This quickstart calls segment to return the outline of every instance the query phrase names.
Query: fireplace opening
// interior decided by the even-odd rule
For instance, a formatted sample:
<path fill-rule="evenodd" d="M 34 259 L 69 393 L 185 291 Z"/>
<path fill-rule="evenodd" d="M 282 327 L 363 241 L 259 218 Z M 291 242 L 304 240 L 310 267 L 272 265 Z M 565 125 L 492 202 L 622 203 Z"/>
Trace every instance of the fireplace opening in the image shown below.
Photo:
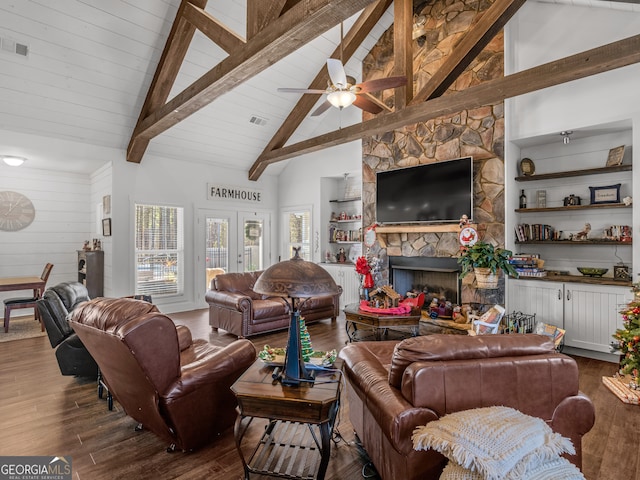
<path fill-rule="evenodd" d="M 459 276 L 461 270 L 455 258 L 445 257 L 389 257 L 390 267 L 389 275 L 390 283 L 396 292 L 402 295 L 425 293 L 425 301 L 422 309 L 428 309 L 434 298 L 440 305 L 449 302 L 454 306 L 460 304 L 461 294 L 461 280 Z"/>

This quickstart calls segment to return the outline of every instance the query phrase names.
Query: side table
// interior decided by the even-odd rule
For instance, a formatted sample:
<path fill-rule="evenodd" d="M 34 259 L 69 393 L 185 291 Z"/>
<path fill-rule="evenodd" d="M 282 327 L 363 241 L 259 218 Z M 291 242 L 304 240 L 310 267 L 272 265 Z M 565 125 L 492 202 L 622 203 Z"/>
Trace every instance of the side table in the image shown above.
<path fill-rule="evenodd" d="M 231 387 L 238 401 L 238 415 L 234 429 L 236 445 L 244 467 L 244 478 L 248 480 L 251 474 L 288 478 L 324 480 L 329 459 L 332 433 L 339 405 L 342 376 L 342 360 L 338 359 L 331 370 L 317 370 L 315 383 L 296 387 L 284 386 L 272 377 L 273 367 L 265 365 L 261 360 L 257 360 Z M 242 448 L 242 441 L 254 418 L 265 418 L 269 421 L 258 443 L 246 460 Z"/>

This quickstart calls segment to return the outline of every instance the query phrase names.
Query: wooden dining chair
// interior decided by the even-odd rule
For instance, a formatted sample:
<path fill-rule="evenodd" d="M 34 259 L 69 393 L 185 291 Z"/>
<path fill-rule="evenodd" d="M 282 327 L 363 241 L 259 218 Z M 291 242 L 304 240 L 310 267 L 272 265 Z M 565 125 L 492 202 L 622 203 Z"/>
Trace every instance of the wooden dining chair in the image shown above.
<path fill-rule="evenodd" d="M 39 316 L 38 310 L 36 307 L 36 303 L 43 293 L 51 271 L 54 265 L 48 262 L 45 266 L 40 278 L 43 282 L 42 288 L 34 289 L 33 292 L 33 296 L 29 297 L 17 297 L 4 300 L 4 332 L 7 333 L 9 329 L 10 314 L 12 310 L 17 309 L 30 308 L 34 308 L 34 315 L 36 320 L 40 321 L 42 331 L 44 331 L 44 325 Z"/>

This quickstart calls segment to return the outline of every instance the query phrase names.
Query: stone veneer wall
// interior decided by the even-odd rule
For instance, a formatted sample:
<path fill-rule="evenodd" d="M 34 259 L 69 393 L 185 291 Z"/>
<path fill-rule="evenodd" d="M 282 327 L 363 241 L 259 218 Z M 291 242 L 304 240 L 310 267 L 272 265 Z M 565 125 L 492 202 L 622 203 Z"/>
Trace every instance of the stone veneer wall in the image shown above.
<path fill-rule="evenodd" d="M 363 225 L 372 225 L 375 219 L 376 172 L 470 156 L 474 158 L 474 209 L 472 217 L 478 228 L 481 239 L 504 247 L 504 127 L 503 102 L 411 125 L 363 140 Z M 485 1 L 437 0 L 433 2 L 416 2 L 415 12 L 427 16 L 427 34 L 414 42 L 414 86 L 417 92 L 444 61 L 457 42 L 492 3 Z M 388 281 L 388 256 L 457 256 L 460 246 L 457 233 L 389 233 L 384 235 L 386 249 L 378 241 L 369 251 L 382 259 L 382 279 Z M 503 75 L 503 36 L 500 32 L 449 89 L 447 94 Z M 364 80 L 393 74 L 393 27 L 391 27 L 372 50 L 362 66 Z M 473 275 L 464 280 L 462 302 L 504 303 L 504 281 L 498 291 L 483 292 L 480 296 L 472 287 Z M 382 92 L 381 99 L 393 107 L 393 90 Z"/>

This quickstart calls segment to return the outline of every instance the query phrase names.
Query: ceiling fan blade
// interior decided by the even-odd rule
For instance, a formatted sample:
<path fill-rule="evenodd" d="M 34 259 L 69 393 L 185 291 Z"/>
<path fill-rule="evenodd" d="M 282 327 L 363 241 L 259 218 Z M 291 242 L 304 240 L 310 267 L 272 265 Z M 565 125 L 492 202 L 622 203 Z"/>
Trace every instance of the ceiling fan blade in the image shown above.
<path fill-rule="evenodd" d="M 328 71 L 331 81 L 335 87 L 340 88 L 346 88 L 347 84 L 347 79 L 345 71 L 343 65 L 341 61 L 337 59 L 329 58 L 327 61 L 327 67 Z"/>
<path fill-rule="evenodd" d="M 318 116 L 325 112 L 327 110 L 332 106 L 330 102 L 326 99 L 316 110 L 312 112 L 310 116 Z"/>
<path fill-rule="evenodd" d="M 356 85 L 358 89 L 358 93 L 373 92 L 407 85 L 407 78 L 404 76 L 394 76 L 392 77 L 382 78 L 370 80 L 364 82 Z"/>
<path fill-rule="evenodd" d="M 304 93 L 323 94 L 327 92 L 324 90 L 315 89 L 293 88 L 278 88 L 277 90 L 278 92 L 295 93 Z"/>
<path fill-rule="evenodd" d="M 383 109 L 375 103 L 370 100 L 366 97 L 361 95 L 357 95 L 356 100 L 352 103 L 359 108 L 367 112 L 374 114 L 380 113 Z"/>

